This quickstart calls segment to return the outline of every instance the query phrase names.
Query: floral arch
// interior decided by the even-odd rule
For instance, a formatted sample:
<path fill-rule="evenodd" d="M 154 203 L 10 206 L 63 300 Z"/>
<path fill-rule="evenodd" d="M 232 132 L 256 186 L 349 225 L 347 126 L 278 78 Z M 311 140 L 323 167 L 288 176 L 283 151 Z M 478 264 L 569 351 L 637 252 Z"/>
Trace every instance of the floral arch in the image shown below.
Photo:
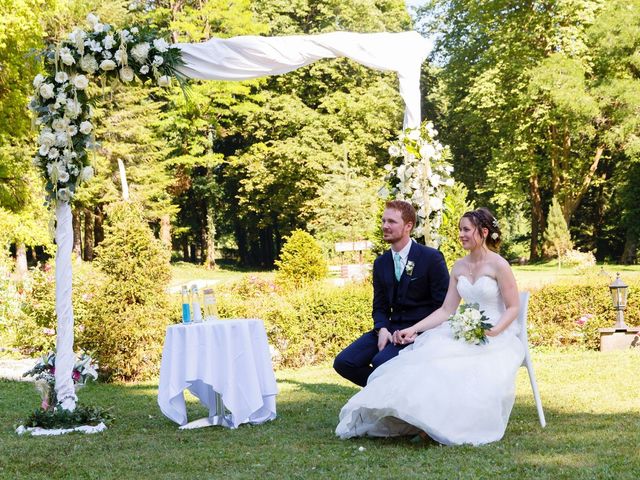
<path fill-rule="evenodd" d="M 347 57 L 373 69 L 398 72 L 399 91 L 405 103 L 404 130 L 397 143 L 390 148 L 390 155 L 401 160 L 387 166 L 393 194 L 417 204 L 421 222 L 427 229 L 430 215 L 442 209 L 443 192 L 439 186 L 450 183 L 451 168 L 446 162 L 441 145 L 434 139 L 436 132 L 430 124 L 420 126 L 420 75 L 421 65 L 431 49 L 431 44 L 416 32 L 388 33 L 362 33 L 336 32 L 317 35 L 274 37 L 243 36 L 197 43 L 170 44 L 150 28 L 142 26 L 116 30 L 91 13 L 87 18 L 88 29 L 75 28 L 64 41 L 50 46 L 44 51 L 45 73 L 34 78 L 35 93 L 28 107 L 34 112 L 39 130 L 39 146 L 34 162 L 45 178 L 48 198 L 55 207 L 56 221 L 56 305 L 57 327 L 55 385 L 58 401 L 62 408 L 73 411 L 77 400 L 71 375 L 74 362 L 71 260 L 73 237 L 70 202 L 78 188 L 94 174 L 87 151 L 94 146 L 91 104 L 86 90 L 91 78 L 98 76 L 128 84 L 136 78 L 166 86 L 175 80 L 182 84 L 188 79 L 240 80 L 285 73 L 324 58 Z M 431 240 L 430 232 L 423 231 L 428 244 Z"/>

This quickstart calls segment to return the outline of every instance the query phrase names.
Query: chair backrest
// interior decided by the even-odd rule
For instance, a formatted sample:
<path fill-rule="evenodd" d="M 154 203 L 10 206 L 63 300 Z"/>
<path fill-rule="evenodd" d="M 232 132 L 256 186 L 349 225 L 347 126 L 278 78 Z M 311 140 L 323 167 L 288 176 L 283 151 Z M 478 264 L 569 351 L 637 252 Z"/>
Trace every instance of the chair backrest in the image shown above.
<path fill-rule="evenodd" d="M 518 314 L 517 320 L 518 324 L 518 330 L 517 335 L 526 347 L 528 346 L 527 323 L 528 306 L 529 296 L 530 295 L 528 291 L 520 292 L 520 308 Z"/>

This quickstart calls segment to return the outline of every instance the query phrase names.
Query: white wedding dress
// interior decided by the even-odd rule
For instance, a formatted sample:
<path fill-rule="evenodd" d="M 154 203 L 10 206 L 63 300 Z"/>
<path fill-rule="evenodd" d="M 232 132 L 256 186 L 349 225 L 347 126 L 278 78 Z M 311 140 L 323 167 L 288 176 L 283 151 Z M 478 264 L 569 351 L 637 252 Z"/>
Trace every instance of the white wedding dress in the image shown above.
<path fill-rule="evenodd" d="M 469 444 L 478 445 L 500 440 L 504 434 L 515 398 L 515 378 L 524 356 L 524 346 L 516 336 L 517 326 L 515 321 L 500 335 L 488 338 L 488 344 L 474 345 L 453 338 L 448 321 L 419 335 L 414 343 L 401 351 L 399 355 L 376 369 L 369 378 L 367 386 L 351 398 L 341 411 L 336 434 L 342 438 L 368 435 L 380 437 L 412 435 L 424 430 L 432 439 L 446 445 Z M 505 308 L 496 280 L 488 276 L 482 276 L 473 284 L 465 276 L 460 276 L 456 286 L 465 303 L 477 303 L 495 325 Z"/>

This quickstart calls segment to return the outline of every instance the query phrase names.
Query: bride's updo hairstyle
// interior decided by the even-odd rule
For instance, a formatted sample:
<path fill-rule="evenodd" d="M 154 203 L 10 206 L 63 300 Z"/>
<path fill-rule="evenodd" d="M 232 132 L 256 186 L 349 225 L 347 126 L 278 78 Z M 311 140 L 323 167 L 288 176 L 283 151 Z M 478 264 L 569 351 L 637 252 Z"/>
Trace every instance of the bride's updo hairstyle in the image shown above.
<path fill-rule="evenodd" d="M 482 207 L 475 210 L 464 213 L 462 218 L 467 218 L 476 228 L 480 236 L 483 237 L 483 241 L 489 249 L 495 252 L 498 252 L 501 241 L 501 232 L 497 220 L 487 208 Z M 489 230 L 485 238 L 483 235 L 482 228 Z"/>

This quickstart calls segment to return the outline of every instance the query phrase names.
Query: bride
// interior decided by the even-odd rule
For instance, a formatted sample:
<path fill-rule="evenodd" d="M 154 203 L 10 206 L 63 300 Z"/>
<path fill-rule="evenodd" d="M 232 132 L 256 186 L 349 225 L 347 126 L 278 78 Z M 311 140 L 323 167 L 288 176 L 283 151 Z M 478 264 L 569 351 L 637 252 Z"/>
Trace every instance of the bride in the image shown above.
<path fill-rule="evenodd" d="M 488 209 L 480 208 L 462 215 L 459 225 L 459 238 L 468 255 L 457 261 L 452 268 L 448 292 L 442 307 L 413 326 L 394 333 L 393 341 L 398 344 L 412 343 L 395 358 L 379 367 L 370 375 L 366 387 L 351 398 L 341 411 L 336 434 L 342 438 L 368 435 L 382 437 L 421 434 L 425 433 L 438 442 L 448 445 L 469 444 L 478 445 L 500 440 L 504 435 L 515 397 L 515 378 L 524 356 L 524 347 L 516 336 L 518 326 L 514 323 L 519 311 L 519 295 L 515 279 L 508 262 L 496 252 L 500 243 L 500 230 L 496 220 Z M 453 338 L 448 319 L 455 312 L 462 299 L 468 303 L 477 303 L 493 326 L 486 332 L 488 343 L 475 346 Z"/>

